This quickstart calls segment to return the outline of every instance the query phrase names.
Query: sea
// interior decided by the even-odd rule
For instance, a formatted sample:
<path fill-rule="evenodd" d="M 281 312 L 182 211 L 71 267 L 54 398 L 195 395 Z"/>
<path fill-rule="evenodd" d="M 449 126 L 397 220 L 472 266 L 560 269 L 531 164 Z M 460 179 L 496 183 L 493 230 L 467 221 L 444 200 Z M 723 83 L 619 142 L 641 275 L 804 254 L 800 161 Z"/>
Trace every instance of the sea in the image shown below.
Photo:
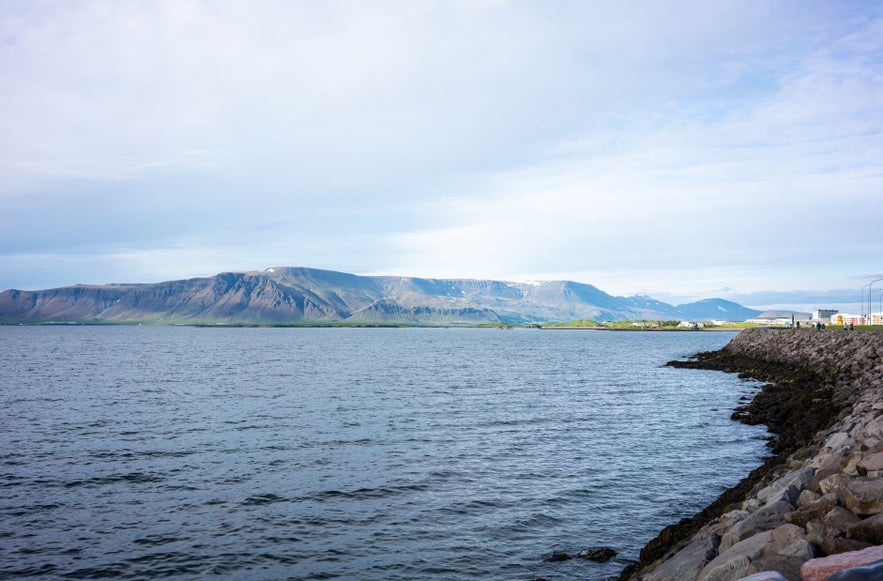
<path fill-rule="evenodd" d="M 767 431 L 730 420 L 732 410 L 758 391 L 759 383 L 721 372 L 666 368 L 667 361 L 722 347 L 735 335 L 727 332 L 615 332 L 575 330 L 440 328 L 216 328 L 141 326 L 0 326 L 0 579 L 192 579 L 525 580 L 606 579 L 616 576 L 662 528 L 697 512 L 763 462 Z M 618 555 L 605 564 L 578 558 L 550 563 L 550 555 L 608 546 Z"/>

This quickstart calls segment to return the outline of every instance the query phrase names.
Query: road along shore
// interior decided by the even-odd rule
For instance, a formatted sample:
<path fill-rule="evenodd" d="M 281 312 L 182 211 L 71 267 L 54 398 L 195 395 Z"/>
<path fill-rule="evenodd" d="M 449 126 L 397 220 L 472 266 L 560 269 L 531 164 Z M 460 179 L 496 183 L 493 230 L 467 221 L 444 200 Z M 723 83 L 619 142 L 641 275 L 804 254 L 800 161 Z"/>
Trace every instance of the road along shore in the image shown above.
<path fill-rule="evenodd" d="M 768 382 L 753 400 L 733 413 L 734 420 L 765 424 L 773 436 L 770 445 L 772 454 L 762 465 L 700 513 L 666 528 L 640 552 L 640 562 L 624 570 L 621 580 L 662 581 L 728 581 L 736 579 L 806 581 L 826 580 L 833 572 L 883 560 L 883 333 L 870 331 L 831 331 L 768 329 L 749 329 L 742 332 L 720 351 L 703 353 L 688 361 L 670 362 L 673 366 L 732 371 Z M 849 579 L 883 579 L 883 563 L 851 572 Z"/>

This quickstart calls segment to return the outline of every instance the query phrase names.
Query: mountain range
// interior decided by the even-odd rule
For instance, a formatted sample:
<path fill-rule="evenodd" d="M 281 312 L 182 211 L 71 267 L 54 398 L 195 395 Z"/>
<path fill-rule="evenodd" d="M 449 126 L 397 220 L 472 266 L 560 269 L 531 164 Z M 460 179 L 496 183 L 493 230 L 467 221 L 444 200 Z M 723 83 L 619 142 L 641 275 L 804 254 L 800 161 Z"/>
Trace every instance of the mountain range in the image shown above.
<path fill-rule="evenodd" d="M 0 293 L 0 323 L 129 323 L 174 324 L 399 324 L 428 325 L 497 323 L 512 324 L 566 322 L 579 319 L 602 321 L 647 319 L 664 320 L 714 320 L 745 321 L 761 312 L 718 298 L 675 306 L 644 296 L 621 297 L 610 295 L 591 285 L 569 281 L 515 282 L 466 279 L 436 279 L 382 276 L 365 276 L 301 267 L 276 267 L 259 271 L 222 273 L 215 276 L 148 284 L 79 285 L 38 291 L 7 290 Z"/>

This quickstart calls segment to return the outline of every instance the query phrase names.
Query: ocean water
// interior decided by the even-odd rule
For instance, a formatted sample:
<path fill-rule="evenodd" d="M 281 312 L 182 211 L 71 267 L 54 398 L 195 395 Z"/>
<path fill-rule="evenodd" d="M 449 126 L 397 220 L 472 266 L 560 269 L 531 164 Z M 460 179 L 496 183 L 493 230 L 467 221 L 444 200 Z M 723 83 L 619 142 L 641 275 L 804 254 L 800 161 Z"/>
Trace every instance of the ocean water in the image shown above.
<path fill-rule="evenodd" d="M 733 334 L 469 329 L 339 329 L 139 327 L 0 327 L 0 578 L 355 579 L 603 579 L 617 574 L 661 528 L 699 510 L 756 466 L 764 454 L 765 430 L 730 421 L 730 412 L 759 384 L 718 372 L 664 368 L 665 361 L 724 346 Z M 552 563 L 542 560 L 553 551 L 574 552 L 607 545 L 620 553 L 606 565 L 578 559 Z"/>

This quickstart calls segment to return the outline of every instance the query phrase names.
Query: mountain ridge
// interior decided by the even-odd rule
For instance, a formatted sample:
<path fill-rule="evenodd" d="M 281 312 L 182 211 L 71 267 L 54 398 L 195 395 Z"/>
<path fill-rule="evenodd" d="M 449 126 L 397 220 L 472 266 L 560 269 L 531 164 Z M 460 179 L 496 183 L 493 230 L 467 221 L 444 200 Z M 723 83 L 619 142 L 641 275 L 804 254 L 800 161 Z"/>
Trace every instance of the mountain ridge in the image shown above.
<path fill-rule="evenodd" d="M 675 306 L 644 296 L 620 297 L 609 294 L 592 285 L 571 281 L 512 282 L 480 279 L 444 279 L 386 276 L 363 276 L 342 272 L 302 267 L 275 267 L 244 272 L 224 272 L 211 276 L 152 283 L 80 285 L 33 291 L 10 289 L 0 293 L 0 324 L 63 322 L 90 323 L 219 324 L 477 324 L 486 323 L 509 324 L 566 322 L 578 319 L 605 321 L 628 319 L 745 320 L 761 312 L 721 299 L 711 299 Z"/>

